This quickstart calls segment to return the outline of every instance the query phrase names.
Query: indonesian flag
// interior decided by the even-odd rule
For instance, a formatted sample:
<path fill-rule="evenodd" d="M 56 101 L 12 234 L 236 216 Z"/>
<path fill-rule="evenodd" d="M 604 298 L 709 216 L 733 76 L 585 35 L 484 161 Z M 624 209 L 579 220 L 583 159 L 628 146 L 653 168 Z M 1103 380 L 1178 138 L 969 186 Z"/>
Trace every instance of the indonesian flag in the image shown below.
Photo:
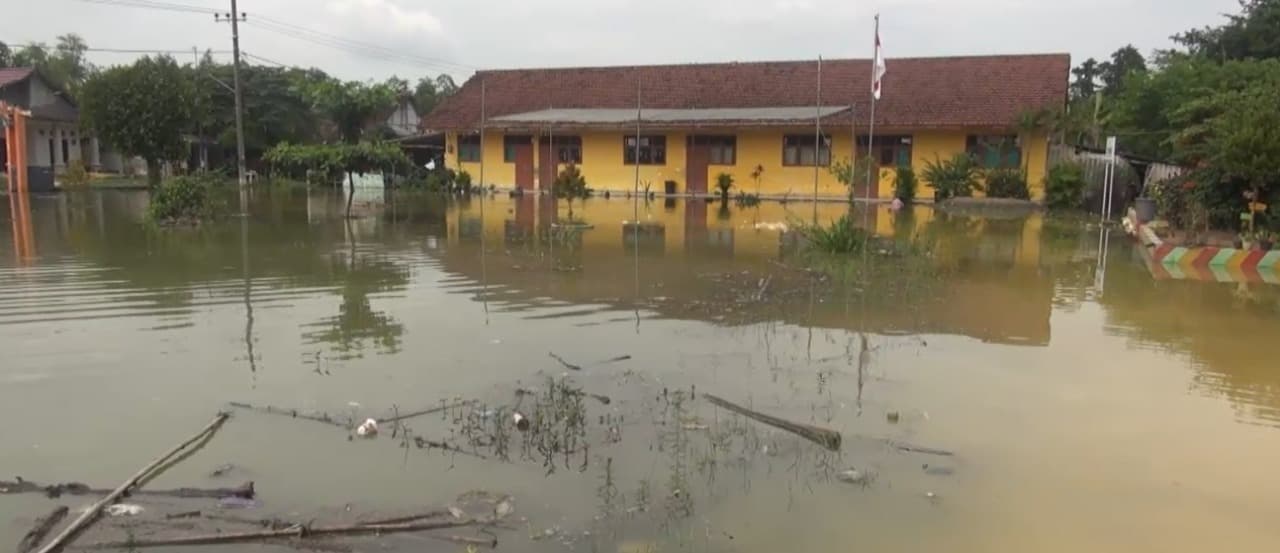
<path fill-rule="evenodd" d="M 877 29 L 875 37 L 875 52 L 873 74 L 872 91 L 874 99 L 878 100 L 881 98 L 882 86 L 882 79 L 886 72 L 886 65 L 881 42 L 880 36 Z"/>

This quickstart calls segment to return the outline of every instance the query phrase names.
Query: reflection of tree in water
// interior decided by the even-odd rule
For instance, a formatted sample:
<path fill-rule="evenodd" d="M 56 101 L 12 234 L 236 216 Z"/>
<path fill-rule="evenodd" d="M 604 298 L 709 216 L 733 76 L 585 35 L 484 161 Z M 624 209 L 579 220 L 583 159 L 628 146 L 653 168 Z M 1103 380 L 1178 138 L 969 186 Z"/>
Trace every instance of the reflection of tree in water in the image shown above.
<path fill-rule="evenodd" d="M 329 343 L 344 358 L 359 358 L 370 341 L 382 353 L 398 353 L 404 326 L 392 317 L 371 307 L 369 295 L 403 288 L 408 280 L 408 270 L 389 261 L 358 256 L 354 251 L 343 255 L 335 256 L 333 262 L 334 279 L 341 282 L 342 303 L 336 316 L 323 319 L 307 326 L 318 329 L 304 333 L 303 338 L 309 344 Z"/>

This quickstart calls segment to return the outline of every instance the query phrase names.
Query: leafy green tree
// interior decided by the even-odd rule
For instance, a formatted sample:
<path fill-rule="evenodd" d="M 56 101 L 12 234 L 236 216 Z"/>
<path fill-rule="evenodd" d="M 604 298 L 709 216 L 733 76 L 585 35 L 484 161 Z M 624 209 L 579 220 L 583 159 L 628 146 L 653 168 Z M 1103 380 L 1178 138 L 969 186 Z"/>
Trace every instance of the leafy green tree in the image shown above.
<path fill-rule="evenodd" d="M 1219 26 L 1208 26 L 1187 31 L 1173 36 L 1173 40 L 1187 49 L 1188 53 L 1202 56 L 1222 62 L 1231 60 L 1280 58 L 1280 0 L 1239 0 L 1241 13 L 1227 16 L 1227 22 Z"/>
<path fill-rule="evenodd" d="M 356 143 L 372 127 L 376 125 L 378 116 L 393 108 L 395 102 L 396 92 L 386 83 L 363 83 L 356 81 L 342 81 L 335 79 L 325 79 L 320 81 L 307 83 L 303 92 L 315 111 L 323 115 L 335 126 L 342 141 L 348 143 Z"/>
<path fill-rule="evenodd" d="M 1096 94 L 1098 87 L 1097 82 L 1101 75 L 1101 69 L 1096 59 L 1092 58 L 1088 58 L 1078 66 L 1071 69 L 1071 73 L 1074 79 L 1070 85 L 1070 97 L 1075 100 L 1092 97 Z"/>
<path fill-rule="evenodd" d="M 167 56 L 140 58 L 131 65 L 114 67 L 91 77 L 85 84 L 80 104 L 83 122 L 100 138 L 126 155 L 139 156 L 147 161 L 149 182 L 153 187 L 159 183 L 161 161 L 184 158 L 187 149 L 181 135 L 191 121 L 190 105 L 194 93 L 191 81 L 174 60 Z"/>
<path fill-rule="evenodd" d="M 587 182 L 576 165 L 570 163 L 557 175 L 554 181 L 554 190 L 557 198 L 565 198 L 568 203 L 569 211 L 568 216 L 571 221 L 573 218 L 573 199 L 578 198 L 585 199 L 588 195 L 588 187 Z"/>
<path fill-rule="evenodd" d="M 51 50 L 45 43 L 33 43 L 22 47 L 15 52 L 0 42 L 0 67 L 36 67 L 54 88 L 66 91 L 74 97 L 86 78 L 94 71 L 94 67 L 87 62 L 86 55 L 88 48 L 83 38 L 73 33 L 59 36 L 57 45 Z"/>
<path fill-rule="evenodd" d="M 419 79 L 413 91 L 414 105 L 420 116 L 430 113 L 443 99 L 457 92 L 458 86 L 448 74 L 441 74 L 433 79 L 425 76 Z"/>
<path fill-rule="evenodd" d="M 1270 190 L 1280 184 L 1280 79 L 1275 82 L 1260 82 L 1243 90 L 1223 92 L 1206 101 L 1190 105 L 1187 109 L 1202 113 L 1212 113 L 1204 123 L 1187 127 L 1179 136 L 1181 147 L 1192 152 L 1203 161 L 1202 167 L 1224 177 L 1239 179 L 1247 183 L 1251 189 L 1250 199 L 1264 200 Z M 1254 230 L 1254 217 L 1251 211 L 1248 218 L 1249 230 Z"/>
<path fill-rule="evenodd" d="M 1109 95 L 1119 92 L 1128 78 L 1135 73 L 1142 73 L 1147 71 L 1146 60 L 1138 50 L 1132 45 L 1127 45 L 1113 52 L 1109 61 L 1098 64 L 1099 76 L 1103 84 L 1103 92 Z"/>
<path fill-rule="evenodd" d="M 246 155 L 251 160 L 257 159 L 270 147 L 281 142 L 302 143 L 318 139 L 318 126 L 310 102 L 303 94 L 299 84 L 309 79 L 307 70 L 251 65 L 242 65 L 240 75 L 242 86 Z M 188 133 L 213 139 L 224 152 L 235 148 L 234 97 L 232 91 L 222 85 L 232 83 L 232 67 L 228 64 L 217 64 L 207 55 L 199 64 L 186 66 L 189 80 L 194 83 L 193 116 Z"/>
<path fill-rule="evenodd" d="M 49 57 L 48 48 L 46 44 L 37 42 L 25 46 L 14 52 L 13 57 L 13 66 L 18 67 L 41 67 L 45 64 Z"/>
<path fill-rule="evenodd" d="M 9 46 L 2 41 L 0 41 L 0 68 L 13 67 L 13 53 Z"/>

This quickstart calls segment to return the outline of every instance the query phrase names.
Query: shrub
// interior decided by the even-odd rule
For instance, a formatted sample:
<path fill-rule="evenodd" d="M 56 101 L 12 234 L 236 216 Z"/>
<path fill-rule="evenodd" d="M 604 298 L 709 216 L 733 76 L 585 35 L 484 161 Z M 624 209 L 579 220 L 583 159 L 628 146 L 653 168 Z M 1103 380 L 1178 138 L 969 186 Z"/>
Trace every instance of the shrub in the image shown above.
<path fill-rule="evenodd" d="M 575 165 L 571 163 L 564 168 L 557 176 L 554 182 L 555 192 L 556 197 L 567 199 L 569 208 L 569 216 L 572 220 L 573 210 L 573 200 L 576 198 L 584 198 L 588 197 L 589 192 L 587 188 L 587 183 L 580 171 Z"/>
<path fill-rule="evenodd" d="M 755 194 L 751 194 L 740 191 L 735 197 L 735 203 L 740 207 L 751 207 L 759 205 L 760 201 L 761 201 L 759 195 Z"/>
<path fill-rule="evenodd" d="M 1045 178 L 1045 201 L 1048 206 L 1055 209 L 1068 208 L 1079 208 L 1083 200 L 1085 184 L 1083 167 L 1076 163 L 1068 162 L 1055 165 L 1050 168 Z"/>
<path fill-rule="evenodd" d="M 211 188 L 214 178 L 203 176 L 182 176 L 163 182 L 153 190 L 147 212 L 149 219 L 154 222 L 162 222 L 197 221 L 215 216 L 216 207 Z"/>
<path fill-rule="evenodd" d="M 827 171 L 837 179 L 836 180 L 848 188 L 849 198 L 852 200 L 857 186 L 866 186 L 870 181 L 868 177 L 875 173 L 875 162 L 873 158 L 868 156 L 859 158 L 854 162 L 850 162 L 849 158 L 840 159 L 831 164 Z"/>
<path fill-rule="evenodd" d="M 465 170 L 461 170 L 456 175 L 454 182 L 456 189 L 460 191 L 470 191 L 473 183 L 470 173 Z"/>
<path fill-rule="evenodd" d="M 60 180 L 61 184 L 67 187 L 83 187 L 89 185 L 90 177 L 86 168 L 82 160 L 77 159 L 69 163 L 67 169 L 61 176 Z"/>
<path fill-rule="evenodd" d="M 934 161 L 927 161 L 925 170 L 922 176 L 935 188 L 935 199 L 944 200 L 956 197 L 966 197 L 971 196 L 973 191 L 982 189 L 979 179 L 980 170 L 975 161 L 964 153 L 959 153 L 946 161 L 936 157 Z"/>
<path fill-rule="evenodd" d="M 1020 169 L 998 169 L 986 172 L 986 189 L 988 197 L 997 198 L 1031 199 L 1025 175 Z"/>
<path fill-rule="evenodd" d="M 719 192 L 722 202 L 728 199 L 730 190 L 734 184 L 733 176 L 727 173 L 719 173 L 716 178 L 716 187 Z"/>
<path fill-rule="evenodd" d="M 895 197 L 905 203 L 912 203 L 915 197 L 918 184 L 918 179 L 914 172 L 913 168 L 907 165 L 903 165 L 896 168 L 895 177 Z"/>
<path fill-rule="evenodd" d="M 808 241 L 810 248 L 822 252 L 836 254 L 843 254 L 860 252 L 865 247 L 870 236 L 866 231 L 855 226 L 847 214 L 827 225 L 813 224 L 802 224 L 797 227 L 798 233 Z"/>

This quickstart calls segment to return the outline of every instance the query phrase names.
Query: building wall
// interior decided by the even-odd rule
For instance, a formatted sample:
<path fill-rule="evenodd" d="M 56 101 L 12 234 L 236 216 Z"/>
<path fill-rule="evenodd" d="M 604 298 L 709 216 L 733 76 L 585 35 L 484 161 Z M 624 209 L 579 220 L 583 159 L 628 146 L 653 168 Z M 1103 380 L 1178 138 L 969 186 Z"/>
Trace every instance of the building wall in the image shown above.
<path fill-rule="evenodd" d="M 814 166 L 783 166 L 783 136 L 789 134 L 811 135 L 812 129 L 748 129 L 736 131 L 709 131 L 704 134 L 733 134 L 738 138 L 735 165 L 710 165 L 707 170 L 708 192 L 714 193 L 716 176 L 724 172 L 734 177 L 735 190 L 771 196 L 808 197 L 814 195 Z M 590 187 L 597 190 L 631 191 L 635 177 L 635 166 L 623 164 L 624 137 L 630 133 L 590 131 L 579 133 L 583 143 L 583 161 L 580 168 Z M 921 176 L 928 164 L 936 159 L 945 160 L 966 150 L 967 137 L 980 131 L 952 130 L 911 132 L 913 140 L 911 164 L 921 182 L 917 192 L 917 198 L 932 199 L 934 190 Z M 667 131 L 645 133 L 667 136 L 666 165 L 641 165 L 640 183 L 650 182 L 652 191 L 662 193 L 665 180 L 676 180 L 678 193 L 687 191 L 686 156 L 686 132 Z M 1032 199 L 1041 200 L 1048 153 L 1047 133 L 1023 136 L 1023 158 Z M 485 135 L 485 183 L 505 187 L 514 186 L 515 165 L 503 161 L 503 133 L 492 130 Z M 818 195 L 827 198 L 846 198 L 849 190 L 837 181 L 826 166 L 817 169 Z M 446 164 L 469 171 L 475 183 L 479 183 L 479 163 L 457 163 L 457 133 L 448 133 L 446 139 Z M 852 155 L 852 137 L 833 130 L 828 133 L 832 142 L 833 161 L 848 160 Z M 892 198 L 895 176 L 892 169 L 881 169 L 876 196 L 882 199 Z M 758 184 L 751 174 L 757 166 L 764 168 Z M 539 183 L 539 187 L 546 188 L 547 183 Z"/>

